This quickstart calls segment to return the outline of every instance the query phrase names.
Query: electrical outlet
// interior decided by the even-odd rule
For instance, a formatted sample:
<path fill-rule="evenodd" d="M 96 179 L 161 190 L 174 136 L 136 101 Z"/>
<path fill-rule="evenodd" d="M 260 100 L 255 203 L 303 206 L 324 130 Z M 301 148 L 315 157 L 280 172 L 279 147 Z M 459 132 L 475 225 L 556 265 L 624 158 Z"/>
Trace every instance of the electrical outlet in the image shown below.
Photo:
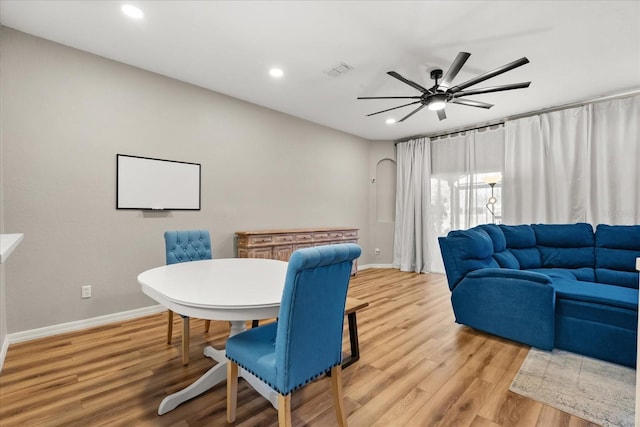
<path fill-rule="evenodd" d="M 90 285 L 86 285 L 81 287 L 81 298 L 84 299 L 91 298 L 91 287 Z"/>
<path fill-rule="evenodd" d="M 374 251 L 375 255 L 380 255 L 381 252 L 379 248 L 375 248 Z"/>

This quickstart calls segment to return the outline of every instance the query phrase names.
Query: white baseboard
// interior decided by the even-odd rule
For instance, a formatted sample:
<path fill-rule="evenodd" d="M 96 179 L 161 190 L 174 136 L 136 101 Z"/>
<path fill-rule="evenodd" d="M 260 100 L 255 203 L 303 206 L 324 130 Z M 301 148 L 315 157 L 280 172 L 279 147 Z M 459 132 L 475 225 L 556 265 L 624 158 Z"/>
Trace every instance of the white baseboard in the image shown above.
<path fill-rule="evenodd" d="M 8 349 L 9 345 L 9 341 L 8 336 L 5 336 L 1 344 L 0 351 L 0 372 L 1 372 Z"/>
<path fill-rule="evenodd" d="M 55 335 L 103 325 L 115 322 L 146 316 L 164 311 L 166 308 L 161 305 L 155 305 L 137 309 L 76 321 L 25 331 L 9 334 L 5 340 L 6 346 L 16 343 Z M 4 362 L 4 357 L 0 361 Z M 0 355 L 4 356 L 4 352 Z"/>
<path fill-rule="evenodd" d="M 358 265 L 358 271 L 363 270 L 375 268 L 393 268 L 392 265 L 393 264 L 369 264 L 365 265 Z"/>

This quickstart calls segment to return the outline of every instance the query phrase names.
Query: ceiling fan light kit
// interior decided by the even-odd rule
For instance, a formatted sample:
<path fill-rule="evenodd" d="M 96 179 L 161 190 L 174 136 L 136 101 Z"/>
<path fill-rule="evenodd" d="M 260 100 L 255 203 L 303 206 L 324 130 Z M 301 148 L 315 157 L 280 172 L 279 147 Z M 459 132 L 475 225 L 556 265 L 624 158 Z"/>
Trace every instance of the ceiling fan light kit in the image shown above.
<path fill-rule="evenodd" d="M 371 116 L 412 105 L 422 104 L 398 121 L 401 122 L 407 119 L 425 107 L 432 111 L 436 111 L 440 120 L 446 119 L 445 108 L 447 103 L 452 103 L 486 109 L 492 108 L 493 104 L 467 99 L 461 99 L 462 97 L 509 90 L 527 88 L 532 82 L 526 82 L 466 90 L 465 89 L 528 63 L 528 59 L 524 57 L 478 76 L 458 85 L 451 86 L 453 81 L 469 57 L 470 53 L 460 52 L 443 77 L 443 70 L 435 69 L 430 72 L 430 76 L 435 82 L 434 86 L 428 89 L 406 78 L 394 71 L 389 71 L 387 74 L 395 78 L 421 92 L 421 95 L 411 96 L 358 97 L 358 99 L 412 99 L 416 101 L 366 115 Z"/>
<path fill-rule="evenodd" d="M 447 99 L 445 95 L 443 94 L 437 94 L 433 96 L 432 96 L 429 102 L 428 103 L 427 108 L 432 111 L 436 111 L 444 109 L 446 106 Z"/>

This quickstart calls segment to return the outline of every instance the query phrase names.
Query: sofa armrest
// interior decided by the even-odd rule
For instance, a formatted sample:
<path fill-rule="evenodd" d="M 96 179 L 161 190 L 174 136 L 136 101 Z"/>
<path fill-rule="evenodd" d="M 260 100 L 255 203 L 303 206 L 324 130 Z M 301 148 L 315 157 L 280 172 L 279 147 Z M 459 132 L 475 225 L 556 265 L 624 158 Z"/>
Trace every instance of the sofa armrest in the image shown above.
<path fill-rule="evenodd" d="M 543 284 L 551 284 L 551 278 L 545 274 L 529 271 L 499 268 L 486 268 L 473 271 L 467 274 L 465 278 L 484 278 L 507 279 L 514 279 L 528 281 Z"/>
<path fill-rule="evenodd" d="M 470 272 L 452 291 L 451 299 L 457 322 L 496 335 L 546 350 L 551 350 L 554 344 L 555 332 L 555 291 L 548 276 L 538 273 L 515 270 L 490 268 Z"/>

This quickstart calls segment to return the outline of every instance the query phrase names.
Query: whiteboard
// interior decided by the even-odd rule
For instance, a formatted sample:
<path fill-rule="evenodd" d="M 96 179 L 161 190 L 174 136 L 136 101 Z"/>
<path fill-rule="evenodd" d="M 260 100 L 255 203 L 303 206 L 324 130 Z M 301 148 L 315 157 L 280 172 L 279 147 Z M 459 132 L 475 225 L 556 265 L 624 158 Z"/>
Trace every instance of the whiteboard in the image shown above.
<path fill-rule="evenodd" d="M 117 154 L 117 178 L 116 209 L 171 210 L 201 210 L 201 164 Z"/>

